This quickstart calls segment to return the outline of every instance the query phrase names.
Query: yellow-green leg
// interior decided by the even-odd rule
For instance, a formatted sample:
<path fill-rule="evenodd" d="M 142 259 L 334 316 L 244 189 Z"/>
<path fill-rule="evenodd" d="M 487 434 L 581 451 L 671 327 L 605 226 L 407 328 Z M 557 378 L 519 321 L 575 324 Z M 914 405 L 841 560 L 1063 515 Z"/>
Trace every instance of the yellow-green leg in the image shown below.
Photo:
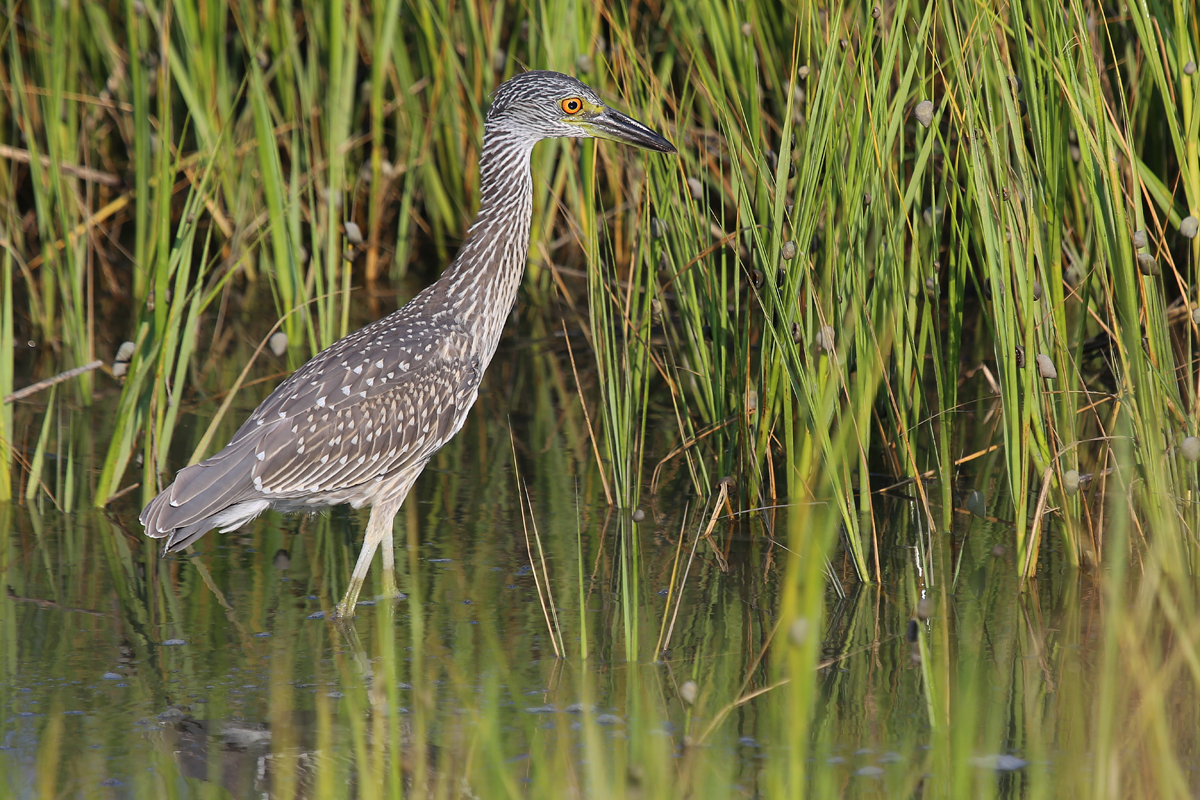
<path fill-rule="evenodd" d="M 394 520 L 407 491 L 400 495 L 391 497 L 373 507 L 368 521 L 365 538 L 346 593 L 335 609 L 333 619 L 348 619 L 353 617 L 358 598 L 370 568 L 376 549 L 383 545 L 384 593 L 390 597 L 396 595 L 396 584 L 394 571 L 393 530 Z"/>

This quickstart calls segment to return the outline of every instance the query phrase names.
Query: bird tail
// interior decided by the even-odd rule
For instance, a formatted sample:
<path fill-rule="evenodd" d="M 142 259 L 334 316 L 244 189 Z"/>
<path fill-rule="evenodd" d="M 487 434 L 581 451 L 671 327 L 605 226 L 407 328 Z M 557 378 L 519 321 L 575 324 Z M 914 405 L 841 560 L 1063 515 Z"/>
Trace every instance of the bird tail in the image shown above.
<path fill-rule="evenodd" d="M 139 519 L 145 527 L 145 533 L 154 538 L 165 538 L 164 552 L 180 551 L 215 527 L 225 532 L 241 527 L 268 507 L 269 502 L 255 496 L 252 472 L 254 444 L 253 437 L 248 437 L 227 447 L 209 459 L 181 470 L 173 483 L 153 499 L 142 512 Z"/>

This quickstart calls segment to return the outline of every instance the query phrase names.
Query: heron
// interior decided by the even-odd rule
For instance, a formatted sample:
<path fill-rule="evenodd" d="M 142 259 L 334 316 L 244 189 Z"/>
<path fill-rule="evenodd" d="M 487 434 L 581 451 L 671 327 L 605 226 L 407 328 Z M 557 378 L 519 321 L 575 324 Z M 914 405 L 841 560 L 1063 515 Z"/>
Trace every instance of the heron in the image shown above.
<path fill-rule="evenodd" d="M 676 149 L 655 131 L 606 105 L 596 91 L 570 76 L 548 71 L 527 71 L 497 86 L 485 119 L 480 169 L 480 207 L 455 258 L 435 281 L 398 310 L 337 341 L 285 379 L 247 419 L 221 451 L 185 469 L 141 511 L 140 520 L 149 536 L 165 539 L 163 554 L 183 549 L 214 528 L 223 533 L 239 529 L 269 508 L 283 512 L 314 511 L 341 504 L 371 508 L 364 538 L 347 590 L 331 616 L 351 618 L 377 549 L 382 550 L 384 596 L 395 596 L 393 522 L 412 486 L 434 454 L 459 431 L 478 395 L 482 378 L 495 353 L 506 319 L 514 306 L 528 257 L 532 203 L 531 152 L 540 140 L 552 138 L 602 138 L 669 154 Z"/>

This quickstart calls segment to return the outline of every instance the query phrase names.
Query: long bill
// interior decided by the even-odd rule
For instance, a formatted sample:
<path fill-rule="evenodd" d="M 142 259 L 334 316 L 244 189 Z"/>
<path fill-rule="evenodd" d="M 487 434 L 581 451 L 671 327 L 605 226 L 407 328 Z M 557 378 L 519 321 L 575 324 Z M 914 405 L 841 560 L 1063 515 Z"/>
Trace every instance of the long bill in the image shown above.
<path fill-rule="evenodd" d="M 676 153 L 676 148 L 660 135 L 646 126 L 606 106 L 600 114 L 588 120 L 587 126 L 593 136 L 629 144 L 664 153 Z"/>

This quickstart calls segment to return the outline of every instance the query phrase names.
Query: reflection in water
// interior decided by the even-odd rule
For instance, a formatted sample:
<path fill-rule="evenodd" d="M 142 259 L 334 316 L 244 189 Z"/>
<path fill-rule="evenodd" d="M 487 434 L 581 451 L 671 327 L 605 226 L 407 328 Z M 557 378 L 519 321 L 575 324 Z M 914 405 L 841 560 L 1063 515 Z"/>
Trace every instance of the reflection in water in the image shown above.
<path fill-rule="evenodd" d="M 172 706 L 156 716 L 159 726 L 146 734 L 154 749 L 173 754 L 179 777 L 218 784 L 235 797 L 256 796 L 320 797 L 319 777 L 340 767 L 320 764 L 322 758 L 336 758 L 336 748 L 317 749 L 317 727 L 322 723 L 318 714 L 270 702 L 266 720 L 198 718 L 189 706 Z M 386 738 L 391 729 L 386 723 L 376 728 L 370 720 L 377 718 L 385 723 L 391 712 L 386 689 L 374 677 L 372 663 L 353 626 L 337 626 L 343 639 L 345 655 L 368 699 L 366 731 L 382 731 L 386 742 L 370 741 L 370 746 L 387 753 Z M 402 740 L 397 744 L 402 754 L 411 751 L 406 709 L 398 708 Z M 336 700 L 346 696 L 339 690 L 329 690 L 325 697 Z M 382 613 L 394 623 L 394 614 L 387 608 Z M 402 773 L 411 775 L 411 765 L 405 764 Z M 435 764 L 425 772 L 431 775 Z"/>
<path fill-rule="evenodd" d="M 566 658 L 556 658 L 526 544 L 504 447 L 484 459 L 460 445 L 436 462 L 397 528 L 401 600 L 360 605 L 354 625 L 340 627 L 319 617 L 341 593 L 363 520 L 350 512 L 295 520 L 268 515 L 237 536 L 212 537 L 192 556 L 162 559 L 134 525 L 136 497 L 107 514 L 4 507 L 3 581 L 0 783 L 7 796 L 92 796 L 103 786 L 123 797 L 205 797 L 219 786 L 232 797 L 399 797 L 411 790 L 446 796 L 505 794 L 623 796 L 786 796 L 780 787 L 799 780 L 815 795 L 1091 793 L 1102 735 L 1131 776 L 1166 739 L 1180 752 L 1196 743 L 1198 699 L 1184 670 L 1192 643 L 1177 630 L 1107 609 L 1095 577 L 1059 569 L 1052 549 L 1034 584 L 1017 586 L 1003 525 L 977 522 L 943 549 L 920 538 L 918 515 L 897 514 L 882 540 L 899 543 L 881 553 L 884 588 L 848 585 L 845 595 L 815 593 L 816 611 L 787 613 L 784 590 L 808 586 L 787 571 L 797 541 L 788 511 L 767 520 L 721 520 L 705 538 L 709 511 L 656 506 L 637 527 L 579 492 L 587 470 L 554 446 L 520 466 L 528 481 Z M 1161 652 L 1161 662 L 1139 662 L 1134 647 L 1106 650 L 1113 629 L 1126 641 Z M 812 643 L 816 673 L 792 672 L 789 664 Z M 667 653 L 653 655 L 668 622 L 673 627 Z M 1143 707 L 1162 711 L 1148 739 Z M 1195 772 L 1179 772 L 1179 785 L 1195 790 Z M 843 572 L 837 557 L 814 568 Z M 957 576 L 950 586 L 929 580 L 940 574 Z"/>
<path fill-rule="evenodd" d="M 157 744 L 174 754 L 179 777 L 208 781 L 211 769 L 220 777 L 213 779 L 236 797 L 268 794 L 273 783 L 271 743 L 271 733 L 265 724 L 197 719 L 176 709 L 171 709 L 158 715 L 163 727 Z M 303 776 L 311 772 L 307 767 L 314 754 L 302 751 L 295 757 L 301 766 L 300 783 L 305 783 Z"/>

